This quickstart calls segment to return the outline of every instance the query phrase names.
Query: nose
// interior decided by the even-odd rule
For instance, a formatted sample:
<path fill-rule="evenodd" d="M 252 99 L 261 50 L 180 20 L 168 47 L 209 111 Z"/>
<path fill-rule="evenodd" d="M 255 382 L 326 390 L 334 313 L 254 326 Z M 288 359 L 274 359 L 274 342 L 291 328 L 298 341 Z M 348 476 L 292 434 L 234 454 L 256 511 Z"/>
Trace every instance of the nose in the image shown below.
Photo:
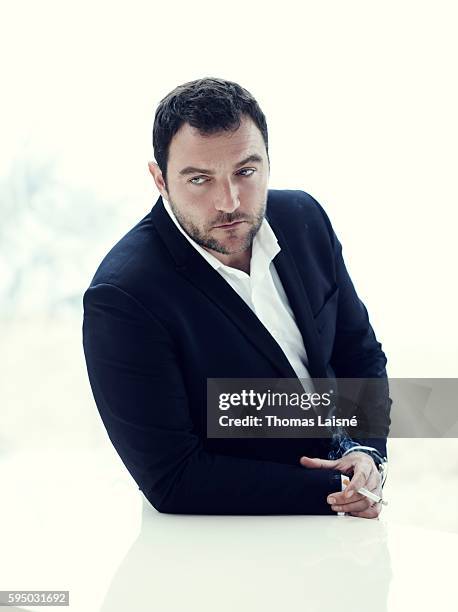
<path fill-rule="evenodd" d="M 216 210 L 223 212 L 230 213 L 234 212 L 240 205 L 239 197 L 237 190 L 229 183 L 227 183 L 221 187 L 219 195 L 215 201 L 214 205 Z"/>

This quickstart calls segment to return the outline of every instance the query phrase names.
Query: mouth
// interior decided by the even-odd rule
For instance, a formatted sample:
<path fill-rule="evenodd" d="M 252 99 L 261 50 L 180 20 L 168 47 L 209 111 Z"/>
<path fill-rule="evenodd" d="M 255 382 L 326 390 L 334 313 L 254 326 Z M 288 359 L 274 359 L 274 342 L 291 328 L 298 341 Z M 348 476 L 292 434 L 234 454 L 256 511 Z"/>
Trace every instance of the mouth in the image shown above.
<path fill-rule="evenodd" d="M 217 228 L 229 228 L 234 227 L 240 224 L 245 222 L 245 220 L 238 220 L 231 223 L 224 224 L 215 226 L 213 227 Z"/>

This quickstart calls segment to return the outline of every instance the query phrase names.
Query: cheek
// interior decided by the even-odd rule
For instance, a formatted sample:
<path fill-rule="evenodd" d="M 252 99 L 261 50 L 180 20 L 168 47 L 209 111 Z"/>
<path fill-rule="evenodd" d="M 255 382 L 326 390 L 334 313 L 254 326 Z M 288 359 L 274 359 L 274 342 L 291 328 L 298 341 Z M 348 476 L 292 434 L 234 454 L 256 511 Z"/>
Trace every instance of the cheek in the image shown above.
<path fill-rule="evenodd" d="M 267 195 L 268 185 L 265 180 L 256 180 L 252 181 L 247 181 L 241 186 L 240 191 L 241 196 L 245 198 L 249 198 L 251 202 L 258 204 L 260 202 L 265 200 Z"/>
<path fill-rule="evenodd" d="M 186 208 L 186 216 L 189 221 L 195 226 L 201 229 L 206 229 L 209 224 L 211 225 L 217 213 L 214 207 L 207 205 L 203 200 L 198 202 L 190 202 Z"/>
<path fill-rule="evenodd" d="M 262 182 L 255 180 L 251 180 L 253 181 L 245 180 L 239 187 L 239 189 L 241 193 L 250 193 L 254 194 L 263 190 L 264 186 Z"/>

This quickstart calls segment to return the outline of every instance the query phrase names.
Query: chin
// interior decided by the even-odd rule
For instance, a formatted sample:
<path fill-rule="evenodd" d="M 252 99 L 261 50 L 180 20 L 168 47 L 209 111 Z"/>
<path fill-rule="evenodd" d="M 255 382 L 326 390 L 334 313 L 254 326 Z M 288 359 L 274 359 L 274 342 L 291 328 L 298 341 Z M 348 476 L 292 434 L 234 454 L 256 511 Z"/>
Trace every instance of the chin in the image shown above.
<path fill-rule="evenodd" d="M 244 239 L 239 239 L 235 241 L 230 241 L 220 244 L 226 251 L 230 255 L 242 252 L 250 248 L 251 244 L 247 239 L 247 237 Z"/>

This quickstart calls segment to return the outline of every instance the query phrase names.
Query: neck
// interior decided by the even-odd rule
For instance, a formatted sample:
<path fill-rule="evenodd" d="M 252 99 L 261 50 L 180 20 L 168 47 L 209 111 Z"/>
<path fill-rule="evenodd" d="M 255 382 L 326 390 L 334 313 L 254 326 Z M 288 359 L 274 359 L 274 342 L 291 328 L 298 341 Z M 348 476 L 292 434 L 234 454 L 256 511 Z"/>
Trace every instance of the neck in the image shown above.
<path fill-rule="evenodd" d="M 235 268 L 241 270 L 249 275 L 250 273 L 251 251 L 251 247 L 246 250 L 242 252 L 228 255 L 220 253 L 204 247 L 208 251 L 222 263 L 227 266 Z"/>

